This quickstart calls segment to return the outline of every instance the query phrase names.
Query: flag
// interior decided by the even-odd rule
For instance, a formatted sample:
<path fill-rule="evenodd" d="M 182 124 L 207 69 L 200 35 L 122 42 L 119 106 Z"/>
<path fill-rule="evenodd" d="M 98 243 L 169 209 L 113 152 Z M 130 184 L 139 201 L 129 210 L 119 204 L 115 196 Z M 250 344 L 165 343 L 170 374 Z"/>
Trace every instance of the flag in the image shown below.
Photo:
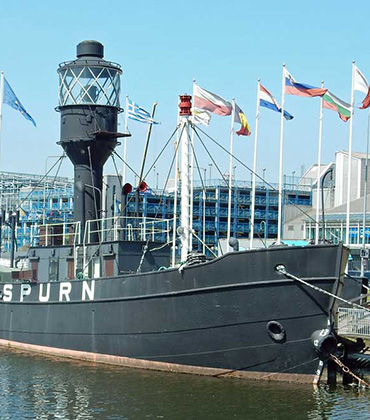
<path fill-rule="evenodd" d="M 121 201 L 120 201 L 116 199 L 115 200 L 115 214 L 119 214 L 121 211 Z"/>
<path fill-rule="evenodd" d="M 127 110 L 128 118 L 142 123 L 151 124 L 160 124 L 152 118 L 150 113 L 128 98 L 127 99 L 128 108 Z"/>
<path fill-rule="evenodd" d="M 295 95 L 303 97 L 310 97 L 323 96 L 327 91 L 327 89 L 319 88 L 315 87 L 305 84 L 296 82 L 290 73 L 285 69 L 285 94 Z"/>
<path fill-rule="evenodd" d="M 338 112 L 340 118 L 344 121 L 348 121 L 351 116 L 351 105 L 341 100 L 333 94 L 331 92 L 327 91 L 327 92 L 323 97 L 323 107 Z"/>
<path fill-rule="evenodd" d="M 206 110 L 221 116 L 226 116 L 231 115 L 232 111 L 232 104 L 226 100 L 219 96 L 206 90 L 201 88 L 194 83 L 194 88 L 193 92 L 194 98 L 194 107 L 199 109 Z"/>
<path fill-rule="evenodd" d="M 359 108 L 361 109 L 365 109 L 369 107 L 370 105 L 370 88 L 368 83 L 366 79 L 362 73 L 357 67 L 355 64 L 354 83 L 354 90 L 360 91 L 366 94 L 366 96 L 362 102 L 362 107 Z"/>
<path fill-rule="evenodd" d="M 192 117 L 191 117 L 193 124 L 202 124 L 208 126 L 211 119 L 211 115 L 210 112 L 196 108 L 193 107 L 192 110 Z"/>
<path fill-rule="evenodd" d="M 282 109 L 281 107 L 271 93 L 265 88 L 260 84 L 260 90 L 259 94 L 260 100 L 260 106 L 265 107 L 274 111 L 282 113 Z M 290 120 L 294 118 L 290 113 L 284 110 L 284 115 L 285 119 Z"/>
<path fill-rule="evenodd" d="M 3 103 L 4 103 L 10 106 L 21 113 L 27 120 L 31 121 L 36 128 L 36 124 L 34 120 L 31 116 L 26 110 L 21 103 L 10 86 L 6 79 L 4 77 L 4 84 Z"/>
<path fill-rule="evenodd" d="M 235 133 L 238 135 L 242 135 L 247 136 L 251 135 L 251 133 L 247 119 L 245 115 L 238 105 L 235 102 L 235 105 L 234 122 L 242 124 L 240 130 Z"/>

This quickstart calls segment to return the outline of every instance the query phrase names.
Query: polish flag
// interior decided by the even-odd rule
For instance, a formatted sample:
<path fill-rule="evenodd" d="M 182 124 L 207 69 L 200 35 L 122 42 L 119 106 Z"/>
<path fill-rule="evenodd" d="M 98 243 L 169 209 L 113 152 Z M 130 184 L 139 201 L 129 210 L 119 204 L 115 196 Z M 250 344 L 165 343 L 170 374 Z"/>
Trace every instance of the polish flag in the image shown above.
<path fill-rule="evenodd" d="M 199 87 L 198 85 L 194 84 L 194 89 L 193 93 L 194 99 L 194 107 L 201 109 L 206 110 L 221 116 L 226 116 L 231 115 L 232 111 L 232 104 L 223 98 L 217 95 Z"/>

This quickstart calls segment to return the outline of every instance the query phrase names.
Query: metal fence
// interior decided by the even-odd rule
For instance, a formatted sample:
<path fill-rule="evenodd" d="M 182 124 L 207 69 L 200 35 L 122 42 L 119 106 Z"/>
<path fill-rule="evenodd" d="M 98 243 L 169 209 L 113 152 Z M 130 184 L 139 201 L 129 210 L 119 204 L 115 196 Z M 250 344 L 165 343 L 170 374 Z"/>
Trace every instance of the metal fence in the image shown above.
<path fill-rule="evenodd" d="M 361 309 L 343 308 L 339 308 L 338 319 L 338 334 L 344 336 L 348 336 L 370 338 L 370 312 Z"/>

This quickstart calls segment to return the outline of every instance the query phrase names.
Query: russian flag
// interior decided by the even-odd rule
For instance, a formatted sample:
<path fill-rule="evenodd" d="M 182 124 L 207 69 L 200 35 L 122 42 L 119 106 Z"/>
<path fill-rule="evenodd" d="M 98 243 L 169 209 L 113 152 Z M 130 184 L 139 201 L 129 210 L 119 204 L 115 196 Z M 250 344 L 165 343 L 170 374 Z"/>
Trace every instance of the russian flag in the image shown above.
<path fill-rule="evenodd" d="M 260 90 L 259 94 L 260 100 L 260 106 L 268 108 L 274 111 L 282 113 L 281 112 L 281 107 L 271 93 L 265 88 L 260 84 Z M 290 113 L 284 110 L 284 115 L 285 119 L 290 120 L 294 118 Z"/>
<path fill-rule="evenodd" d="M 327 91 L 327 89 L 314 87 L 310 85 L 305 84 L 296 82 L 290 73 L 285 69 L 285 94 L 295 95 L 303 97 L 310 97 L 323 96 Z"/>

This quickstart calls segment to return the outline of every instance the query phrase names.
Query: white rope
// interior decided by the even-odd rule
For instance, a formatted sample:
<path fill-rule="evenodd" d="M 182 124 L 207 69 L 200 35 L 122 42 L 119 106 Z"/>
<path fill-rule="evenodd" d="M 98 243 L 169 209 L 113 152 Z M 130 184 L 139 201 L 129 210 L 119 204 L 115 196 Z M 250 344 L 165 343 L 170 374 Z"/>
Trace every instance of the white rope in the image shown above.
<path fill-rule="evenodd" d="M 286 270 L 285 266 L 281 265 L 277 265 L 275 269 L 280 273 L 286 276 L 287 277 L 295 280 L 315 290 L 330 296 L 347 304 L 356 308 L 358 308 L 368 312 L 370 312 L 370 309 L 367 308 L 357 304 L 351 302 L 333 294 L 325 290 L 311 284 L 301 279 L 286 271 Z"/>

